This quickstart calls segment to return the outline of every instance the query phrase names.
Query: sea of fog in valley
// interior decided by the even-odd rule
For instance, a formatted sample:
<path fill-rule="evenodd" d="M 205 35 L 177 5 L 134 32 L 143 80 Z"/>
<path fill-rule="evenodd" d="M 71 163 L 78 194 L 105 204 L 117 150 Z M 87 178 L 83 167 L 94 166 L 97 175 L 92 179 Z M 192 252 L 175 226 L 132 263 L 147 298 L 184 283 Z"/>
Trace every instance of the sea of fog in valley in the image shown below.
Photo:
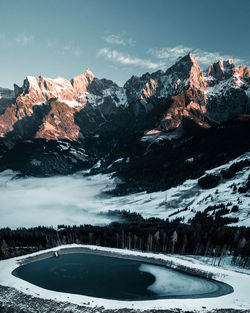
<path fill-rule="evenodd" d="M 158 205 L 164 201 L 164 193 L 155 193 L 154 197 L 145 192 L 119 197 L 112 197 L 104 192 L 114 188 L 115 184 L 115 180 L 109 175 L 101 175 L 87 176 L 82 172 L 66 176 L 57 176 L 44 178 L 30 177 L 21 177 L 11 170 L 0 173 L 0 201 L 1 211 L 0 228 L 5 227 L 15 228 L 20 227 L 51 226 L 55 227 L 60 224 L 71 225 L 81 225 L 85 224 L 100 225 L 107 224 L 114 220 L 113 217 L 102 214 L 111 210 L 128 210 L 143 213 L 144 217 L 158 216 L 165 217 L 166 208 Z"/>
<path fill-rule="evenodd" d="M 231 180 L 222 181 L 219 186 L 208 190 L 202 190 L 197 183 L 197 179 L 185 181 L 182 185 L 171 188 L 169 190 L 150 193 L 142 192 L 119 197 L 110 195 L 104 192 L 115 188 L 116 181 L 111 174 L 105 175 L 94 175 L 90 176 L 85 172 L 79 172 L 71 175 L 42 178 L 32 177 L 22 177 L 16 172 L 8 170 L 0 173 L 0 205 L 1 211 L 0 228 L 7 227 L 13 228 L 22 227 L 49 226 L 56 227 L 61 224 L 70 225 L 81 225 L 86 224 L 103 225 L 115 220 L 114 216 L 105 214 L 105 212 L 116 210 L 123 210 L 140 213 L 144 217 L 174 218 L 183 217 L 185 223 L 195 215 L 197 211 L 202 211 L 210 205 L 230 202 L 234 205 L 239 205 L 241 214 L 235 213 L 230 213 L 226 216 L 239 216 L 239 222 L 232 225 L 245 226 L 250 226 L 249 208 L 250 204 L 248 196 L 242 196 L 240 205 L 238 200 L 239 194 L 232 192 L 232 182 L 239 186 L 245 183 L 249 174 L 249 170 L 239 173 Z M 232 163 L 208 171 L 216 173 Z M 248 155 L 242 155 L 237 161 Z"/>
<path fill-rule="evenodd" d="M 68 176 L 59 176 L 44 178 L 26 177 L 16 178 L 14 172 L 9 170 L 0 174 L 0 198 L 1 212 L 0 227 L 9 227 L 13 228 L 20 227 L 30 227 L 42 225 L 47 226 L 56 226 L 59 224 L 75 225 L 86 224 L 107 224 L 110 220 L 103 216 L 97 214 L 102 208 L 102 202 L 100 198 L 100 193 L 108 184 L 108 177 L 96 177 L 88 178 L 84 177 L 82 173 Z"/>

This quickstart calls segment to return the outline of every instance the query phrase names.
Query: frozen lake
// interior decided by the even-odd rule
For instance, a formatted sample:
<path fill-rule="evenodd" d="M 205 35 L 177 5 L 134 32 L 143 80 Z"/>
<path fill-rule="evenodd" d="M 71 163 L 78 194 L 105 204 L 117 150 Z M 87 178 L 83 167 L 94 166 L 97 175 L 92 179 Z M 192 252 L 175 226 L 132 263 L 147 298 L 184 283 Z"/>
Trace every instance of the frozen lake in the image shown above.
<path fill-rule="evenodd" d="M 183 273 L 161 266 L 143 263 L 135 260 L 99 255 L 88 253 L 71 253 L 61 255 L 58 257 L 52 257 L 32 262 L 21 266 L 13 271 L 13 275 L 40 287 L 55 291 L 84 295 L 93 297 L 118 300 L 144 300 L 166 298 L 189 298 L 212 297 L 223 294 L 224 284 L 219 282 L 198 277 Z"/>

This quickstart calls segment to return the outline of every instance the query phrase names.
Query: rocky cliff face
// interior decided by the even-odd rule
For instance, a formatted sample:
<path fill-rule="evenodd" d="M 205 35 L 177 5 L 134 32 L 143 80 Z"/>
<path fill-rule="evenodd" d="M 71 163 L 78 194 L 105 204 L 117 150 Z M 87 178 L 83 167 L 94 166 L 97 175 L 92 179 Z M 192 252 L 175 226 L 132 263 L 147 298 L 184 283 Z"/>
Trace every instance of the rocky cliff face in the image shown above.
<path fill-rule="evenodd" d="M 74 78 L 70 81 L 60 77 L 56 79 L 29 76 L 25 79 L 22 87 L 15 86 L 15 92 L 4 89 L 0 89 L 0 137 L 15 137 L 18 126 L 21 122 L 22 128 L 30 128 L 29 123 L 37 124 L 36 132 L 33 127 L 31 137 L 50 140 L 66 139 L 75 140 L 83 137 L 88 133 L 98 131 L 109 123 L 111 129 L 117 116 L 122 119 L 121 114 L 131 119 L 138 125 L 138 129 L 145 127 L 150 133 L 173 130 L 181 126 L 183 119 L 190 119 L 200 126 L 206 128 L 211 126 L 211 120 L 221 123 L 240 114 L 249 113 L 249 94 L 248 90 L 250 79 L 250 69 L 243 65 L 237 68 L 231 60 L 218 62 L 210 65 L 206 71 L 201 71 L 198 61 L 189 53 L 166 71 L 158 71 L 151 74 L 147 73 L 140 77 L 132 76 L 125 84 L 123 88 L 118 86 L 110 80 L 96 78 L 88 68 L 85 73 Z M 147 120 L 152 113 L 156 116 L 154 123 L 146 123 L 141 120 Z M 27 139 L 27 131 L 21 131 L 17 140 Z M 39 118 L 36 116 L 39 110 Z"/>
<path fill-rule="evenodd" d="M 250 69 L 245 66 L 236 67 L 232 60 L 218 62 L 210 65 L 208 69 L 204 71 L 200 69 L 198 61 L 189 53 L 167 70 L 144 74 L 140 77 L 133 76 L 121 87 L 109 80 L 96 78 L 89 69 L 83 74 L 68 80 L 60 77 L 56 79 L 29 76 L 25 79 L 22 87 L 14 86 L 14 91 L 0 88 L 0 143 L 2 150 L 11 149 L 17 144 L 21 144 L 25 141 L 37 141 L 46 149 L 49 141 L 63 140 L 71 144 L 76 143 L 86 150 L 83 164 L 87 163 L 88 155 L 95 155 L 97 159 L 106 152 L 117 156 L 122 151 L 125 155 L 135 137 L 137 141 L 150 142 L 159 142 L 162 136 L 167 140 L 177 139 L 183 136 L 187 130 L 198 132 L 226 122 L 240 115 L 247 116 L 250 112 L 249 90 L 250 78 Z M 140 147 L 143 153 L 149 148 Z M 34 159 L 40 158 L 36 153 Z M 124 146 L 121 150 L 121 141 Z M 59 149 L 61 154 L 65 153 Z"/>
<path fill-rule="evenodd" d="M 234 64 L 232 59 L 225 61 L 220 61 L 210 65 L 208 69 L 205 72 L 205 79 L 207 86 L 207 90 L 206 94 L 207 98 L 207 115 L 218 122 L 224 122 L 240 114 L 244 114 L 249 113 L 250 106 L 249 97 L 250 69 L 242 65 L 237 68 Z"/>
<path fill-rule="evenodd" d="M 31 137 L 52 140 L 62 139 L 77 140 L 80 135 L 80 130 L 74 121 L 74 114 L 88 106 L 93 108 L 98 107 L 105 119 L 105 115 L 111 115 L 120 106 L 126 105 L 127 101 L 125 93 L 123 89 L 112 82 L 104 79 L 100 80 L 94 77 L 89 69 L 85 73 L 72 79 L 71 81 L 60 77 L 56 79 L 45 78 L 41 76 L 35 78 L 30 76 L 25 79 L 22 87 L 15 86 L 15 92 L 9 92 L 8 99 L 8 106 L 1 103 L 2 114 L 0 116 L 0 137 L 11 137 L 11 133 L 16 136 L 15 127 L 22 121 L 22 128 L 29 128 L 29 124 L 33 122 L 36 118 L 36 108 L 44 108 L 44 112 L 43 117 L 35 133 L 32 132 Z M 25 139 L 21 133 L 18 139 Z"/>
<path fill-rule="evenodd" d="M 34 119 L 36 114 L 34 109 L 39 106 L 49 106 L 49 100 L 54 99 L 62 100 L 68 103 L 69 107 L 73 107 L 84 106 L 84 103 L 75 101 L 76 93 L 70 81 L 60 78 L 54 80 L 45 78 L 41 76 L 36 78 L 29 76 L 25 79 L 22 87 L 15 86 L 15 100 L 10 107 L 8 107 L 0 117 L 0 136 L 5 137 L 9 133 L 14 132 L 15 125 L 21 121 L 26 119 L 27 121 L 23 127 L 29 128 L 30 121 Z M 60 117 L 55 115 L 55 122 L 56 124 L 56 119 L 60 121 Z M 47 122 L 45 118 L 44 123 Z"/>
<path fill-rule="evenodd" d="M 150 74 L 148 73 L 140 77 L 133 76 L 124 86 L 126 90 L 128 98 L 133 104 L 135 114 L 140 114 L 143 110 L 147 111 L 151 111 L 157 98 L 156 105 L 160 105 L 164 99 L 168 99 L 163 118 L 156 127 L 155 132 L 162 130 L 167 131 L 175 129 L 181 125 L 183 119 L 190 119 L 202 127 L 208 127 L 215 122 L 224 122 L 241 114 L 249 113 L 250 108 L 249 95 L 250 69 L 243 65 L 237 68 L 231 59 L 227 61 L 221 61 L 210 65 L 206 71 L 201 71 L 197 60 L 189 53 L 165 72 L 160 71 Z"/>

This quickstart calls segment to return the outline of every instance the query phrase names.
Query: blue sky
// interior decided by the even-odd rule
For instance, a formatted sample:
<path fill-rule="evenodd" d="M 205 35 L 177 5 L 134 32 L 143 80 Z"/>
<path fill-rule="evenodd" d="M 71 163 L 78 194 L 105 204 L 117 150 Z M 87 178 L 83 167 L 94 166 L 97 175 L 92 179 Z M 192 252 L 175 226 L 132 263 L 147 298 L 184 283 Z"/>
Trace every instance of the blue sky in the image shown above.
<path fill-rule="evenodd" d="M 121 85 L 134 74 L 138 75 L 167 67 L 174 63 L 177 58 L 191 51 L 199 60 L 201 67 L 205 67 L 209 64 L 220 59 L 234 58 L 237 63 L 243 63 L 249 66 L 250 39 L 250 0 L 188 0 L 150 0 L 42 0 L 0 0 L 0 86 L 12 88 L 14 82 L 20 86 L 27 75 L 42 76 L 54 78 L 60 75 L 69 79 L 84 72 L 87 67 L 99 78 L 105 77 L 111 79 Z"/>

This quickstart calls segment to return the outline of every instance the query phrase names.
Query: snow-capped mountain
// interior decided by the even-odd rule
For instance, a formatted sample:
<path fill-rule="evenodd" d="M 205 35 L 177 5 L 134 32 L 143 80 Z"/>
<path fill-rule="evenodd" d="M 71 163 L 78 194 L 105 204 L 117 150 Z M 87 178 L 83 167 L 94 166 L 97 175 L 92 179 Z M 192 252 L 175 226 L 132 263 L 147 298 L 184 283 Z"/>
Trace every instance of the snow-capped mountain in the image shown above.
<path fill-rule="evenodd" d="M 209 66 L 209 68 L 204 72 L 207 85 L 207 112 L 208 116 L 220 122 L 225 121 L 239 114 L 248 113 L 250 104 L 249 95 L 250 69 L 243 65 L 237 68 L 234 64 L 232 58 L 227 61 L 220 61 Z"/>
<path fill-rule="evenodd" d="M 25 120 L 22 124 L 22 129 L 19 128 L 18 139 L 22 138 L 42 138 L 50 140 L 64 139 L 77 140 L 80 135 L 80 131 L 79 126 L 75 123 L 74 118 L 75 113 L 83 109 L 87 106 L 98 107 L 103 113 L 108 115 L 115 108 L 126 104 L 126 96 L 123 89 L 119 87 L 114 83 L 104 79 L 100 80 L 95 77 L 88 68 L 85 73 L 72 79 L 71 81 L 60 77 L 56 79 L 47 78 L 40 76 L 36 78 L 29 76 L 25 79 L 22 87 L 15 86 L 15 98 L 12 96 L 12 101 L 0 117 L 0 136 L 5 137 L 8 133 L 12 138 L 11 133 L 13 133 L 13 138 L 15 142 L 15 130 L 18 124 Z M 36 128 L 32 127 L 35 122 Z"/>
<path fill-rule="evenodd" d="M 110 80 L 96 78 L 89 69 L 83 74 L 68 80 L 60 77 L 56 79 L 29 76 L 25 79 L 22 87 L 14 86 L 14 90 L 0 89 L 0 122 L 1 168 L 29 169 L 28 174 L 41 172 L 40 164 L 48 161 L 45 151 L 49 151 L 48 155 L 58 155 L 61 163 L 51 170 L 44 166 L 42 172 L 50 175 L 54 173 L 67 173 L 68 167 L 72 171 L 79 168 L 78 163 L 80 158 L 80 167 L 84 164 L 94 164 L 97 160 L 102 159 L 101 169 L 113 168 L 112 164 L 116 159 L 124 158 L 126 167 L 133 163 L 133 158 L 138 155 L 143 160 L 160 150 L 163 141 L 163 147 L 168 146 L 169 151 L 184 144 L 186 150 L 184 158 L 189 156 L 186 142 L 200 136 L 207 136 L 210 144 L 212 140 L 209 132 L 202 133 L 210 129 L 225 127 L 225 123 L 229 123 L 231 128 L 226 134 L 232 131 L 231 121 L 237 117 L 237 130 L 234 135 L 241 129 L 245 131 L 249 124 L 250 103 L 249 98 L 250 69 L 244 66 L 236 67 L 232 60 L 222 61 L 210 65 L 208 69 L 203 72 L 200 68 L 198 62 L 190 52 L 165 71 L 160 71 L 145 74 L 140 77 L 133 76 L 125 83 L 124 87 L 120 87 Z M 60 142 L 67 142 L 67 147 L 71 146 L 74 151 L 80 151 L 78 159 L 72 158 L 71 150 L 62 148 Z M 158 148 L 153 148 L 152 143 L 159 143 Z M 13 157 L 18 152 L 20 156 L 18 160 Z M 78 165 L 72 167 L 72 162 Z M 176 145 L 170 149 L 169 145 Z M 27 155 L 27 146 L 29 151 Z"/>
<path fill-rule="evenodd" d="M 97 129 L 101 124 L 110 122 L 116 114 L 120 113 L 121 109 L 131 116 L 134 120 L 140 120 L 141 115 L 149 115 L 152 111 L 159 114 L 155 124 L 157 131 L 168 131 L 176 128 L 181 125 L 183 119 L 190 119 L 202 127 L 209 127 L 211 123 L 207 117 L 218 122 L 225 121 L 237 115 L 249 112 L 248 90 L 250 78 L 250 69 L 243 65 L 239 68 L 235 67 L 232 60 L 222 61 L 211 65 L 206 71 L 202 72 L 197 60 L 189 53 L 166 71 L 158 71 L 152 74 L 146 73 L 140 77 L 132 76 L 125 84 L 123 88 L 118 86 L 110 80 L 96 78 L 89 69 L 83 74 L 74 78 L 70 81 L 63 78 L 51 79 L 40 76 L 36 78 L 29 76 L 25 79 L 22 87 L 15 86 L 15 93 L 2 88 L 0 92 L 1 98 L 0 133 L 1 138 L 7 137 L 15 142 L 21 139 L 40 138 L 51 140 L 63 139 L 76 140 L 85 135 L 86 127 L 81 127 L 82 119 L 87 126 Z M 17 126 L 22 123 L 21 129 Z M 18 134 L 14 131 L 18 128 Z"/>

